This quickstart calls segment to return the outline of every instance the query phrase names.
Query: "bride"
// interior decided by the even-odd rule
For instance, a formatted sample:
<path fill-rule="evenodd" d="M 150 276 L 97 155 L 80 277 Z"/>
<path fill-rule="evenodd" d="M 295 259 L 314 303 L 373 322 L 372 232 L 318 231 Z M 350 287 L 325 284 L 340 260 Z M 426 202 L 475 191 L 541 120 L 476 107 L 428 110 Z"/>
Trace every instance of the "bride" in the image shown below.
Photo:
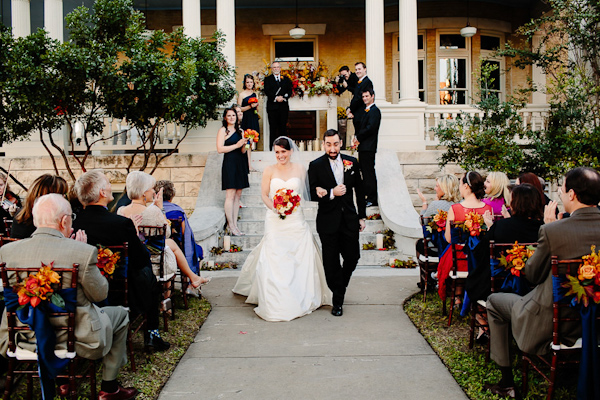
<path fill-rule="evenodd" d="M 277 163 L 264 169 L 261 187 L 262 200 L 268 209 L 266 213 L 264 236 L 259 244 L 251 253 L 244 264 L 233 292 L 247 297 L 246 303 L 258 305 L 254 310 L 258 316 L 268 321 L 288 321 L 311 313 L 322 305 L 331 305 L 332 293 L 327 286 L 320 252 L 302 212 L 301 205 L 308 197 L 306 171 L 302 165 L 290 161 L 297 148 L 288 137 L 279 137 L 274 142 L 274 151 Z M 284 219 L 280 219 L 274 208 L 273 199 L 275 192 L 282 188 L 295 190 L 301 197 L 300 208 Z"/>

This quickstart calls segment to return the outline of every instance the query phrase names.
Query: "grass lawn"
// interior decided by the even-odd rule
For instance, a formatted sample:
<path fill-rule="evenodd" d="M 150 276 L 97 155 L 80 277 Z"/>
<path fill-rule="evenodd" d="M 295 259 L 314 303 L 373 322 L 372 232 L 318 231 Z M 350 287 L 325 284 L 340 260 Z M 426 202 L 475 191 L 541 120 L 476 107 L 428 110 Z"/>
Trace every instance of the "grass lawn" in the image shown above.
<path fill-rule="evenodd" d="M 422 300 L 422 294 L 418 293 L 405 302 L 404 308 L 410 319 L 437 354 L 469 398 L 475 400 L 488 400 L 500 398 L 483 389 L 484 383 L 496 383 L 500 378 L 500 373 L 495 361 L 485 362 L 485 356 L 486 346 L 475 344 L 473 349 L 468 349 L 469 327 L 469 318 L 458 318 L 455 310 L 452 326 L 447 328 L 447 317 L 441 316 L 442 304 L 437 293 L 429 294 L 425 304 Z M 554 400 L 575 400 L 576 394 L 577 368 L 566 368 L 559 371 Z M 529 390 L 525 399 L 545 399 L 547 393 L 548 383 L 536 373 L 530 372 L 529 379 Z M 510 353 L 514 355 L 513 368 L 515 380 L 517 387 L 521 388 L 521 359 L 517 352 L 516 343 Z"/>
<path fill-rule="evenodd" d="M 208 301 L 188 296 L 189 302 L 189 310 L 182 309 L 183 300 L 178 296 L 175 300 L 176 307 L 176 320 L 169 320 L 169 332 L 161 332 L 161 336 L 172 345 L 168 351 L 150 354 L 143 351 L 143 336 L 139 333 L 134 338 L 134 348 L 137 369 L 135 373 L 131 371 L 129 363 L 121 369 L 118 379 L 124 387 L 133 386 L 137 388 L 140 393 L 135 399 L 140 400 L 149 400 L 156 399 L 164 385 L 173 372 L 176 366 L 189 347 L 211 310 L 211 306 Z M 11 395 L 10 399 L 24 399 L 26 391 L 26 380 L 21 380 Z M 80 399 L 88 399 L 90 394 L 89 381 L 83 381 L 79 388 Z M 37 378 L 34 382 L 34 398 L 38 398 L 40 394 Z M 101 363 L 98 363 L 99 367 L 97 376 L 98 384 L 97 390 L 100 391 L 101 371 Z M 160 326 L 162 329 L 162 317 Z"/>

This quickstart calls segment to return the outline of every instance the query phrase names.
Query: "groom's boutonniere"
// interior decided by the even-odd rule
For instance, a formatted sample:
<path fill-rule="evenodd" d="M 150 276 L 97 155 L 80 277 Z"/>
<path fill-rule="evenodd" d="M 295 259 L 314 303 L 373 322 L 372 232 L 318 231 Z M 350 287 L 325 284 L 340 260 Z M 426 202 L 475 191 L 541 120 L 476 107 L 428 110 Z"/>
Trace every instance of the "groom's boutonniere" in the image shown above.
<path fill-rule="evenodd" d="M 370 108 L 367 108 L 365 111 L 365 113 L 368 113 L 370 110 Z"/>
<path fill-rule="evenodd" d="M 348 160 L 343 160 L 344 170 L 344 172 L 346 172 L 352 168 L 353 164 L 354 163 Z"/>

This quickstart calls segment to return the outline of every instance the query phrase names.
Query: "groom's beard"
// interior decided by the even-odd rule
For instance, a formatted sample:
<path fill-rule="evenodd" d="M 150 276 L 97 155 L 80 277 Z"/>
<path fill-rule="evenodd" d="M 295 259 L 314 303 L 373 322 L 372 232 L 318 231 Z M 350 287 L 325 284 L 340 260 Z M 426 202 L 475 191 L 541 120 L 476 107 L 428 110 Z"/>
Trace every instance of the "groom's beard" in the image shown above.
<path fill-rule="evenodd" d="M 327 153 L 327 154 L 331 160 L 336 160 L 339 154 L 339 152 L 334 152 L 336 153 L 330 152 Z"/>

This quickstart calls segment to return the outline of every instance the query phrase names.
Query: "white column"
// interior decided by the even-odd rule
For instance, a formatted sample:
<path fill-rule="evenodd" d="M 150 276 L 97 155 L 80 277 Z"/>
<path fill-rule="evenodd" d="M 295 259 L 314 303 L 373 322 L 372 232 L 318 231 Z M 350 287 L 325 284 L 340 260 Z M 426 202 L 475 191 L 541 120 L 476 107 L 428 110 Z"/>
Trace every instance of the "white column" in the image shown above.
<path fill-rule="evenodd" d="M 11 10 L 12 28 L 12 32 L 15 37 L 23 37 L 27 36 L 31 33 L 30 10 L 30 0 L 11 0 Z"/>
<path fill-rule="evenodd" d="M 182 12 L 184 32 L 187 36 L 194 38 L 201 38 L 201 0 L 182 0 Z"/>
<path fill-rule="evenodd" d="M 223 52 L 228 62 L 231 66 L 235 66 L 235 0 L 217 0 L 216 5 L 217 9 L 216 14 L 217 29 L 224 33 L 226 42 L 224 47 Z"/>
<path fill-rule="evenodd" d="M 417 9 L 417 0 L 399 0 L 399 49 L 400 67 L 399 76 L 400 82 L 400 102 L 419 102 L 418 89 L 418 48 Z"/>
<path fill-rule="evenodd" d="M 367 74 L 373 83 L 377 103 L 386 102 L 385 68 L 384 33 L 384 0 L 366 0 L 365 8 L 366 46 L 366 56 Z"/>
<path fill-rule="evenodd" d="M 532 95 L 532 104 L 547 104 L 546 94 L 541 90 L 545 90 L 546 86 L 546 76 L 543 69 L 536 66 L 532 66 L 532 80 L 534 84 L 537 89 Z M 542 38 L 541 34 L 537 33 L 532 36 L 532 49 L 534 50 L 538 48 L 540 44 Z"/>
<path fill-rule="evenodd" d="M 44 0 L 44 27 L 48 32 L 50 38 L 58 40 L 63 43 L 63 0 Z"/>

